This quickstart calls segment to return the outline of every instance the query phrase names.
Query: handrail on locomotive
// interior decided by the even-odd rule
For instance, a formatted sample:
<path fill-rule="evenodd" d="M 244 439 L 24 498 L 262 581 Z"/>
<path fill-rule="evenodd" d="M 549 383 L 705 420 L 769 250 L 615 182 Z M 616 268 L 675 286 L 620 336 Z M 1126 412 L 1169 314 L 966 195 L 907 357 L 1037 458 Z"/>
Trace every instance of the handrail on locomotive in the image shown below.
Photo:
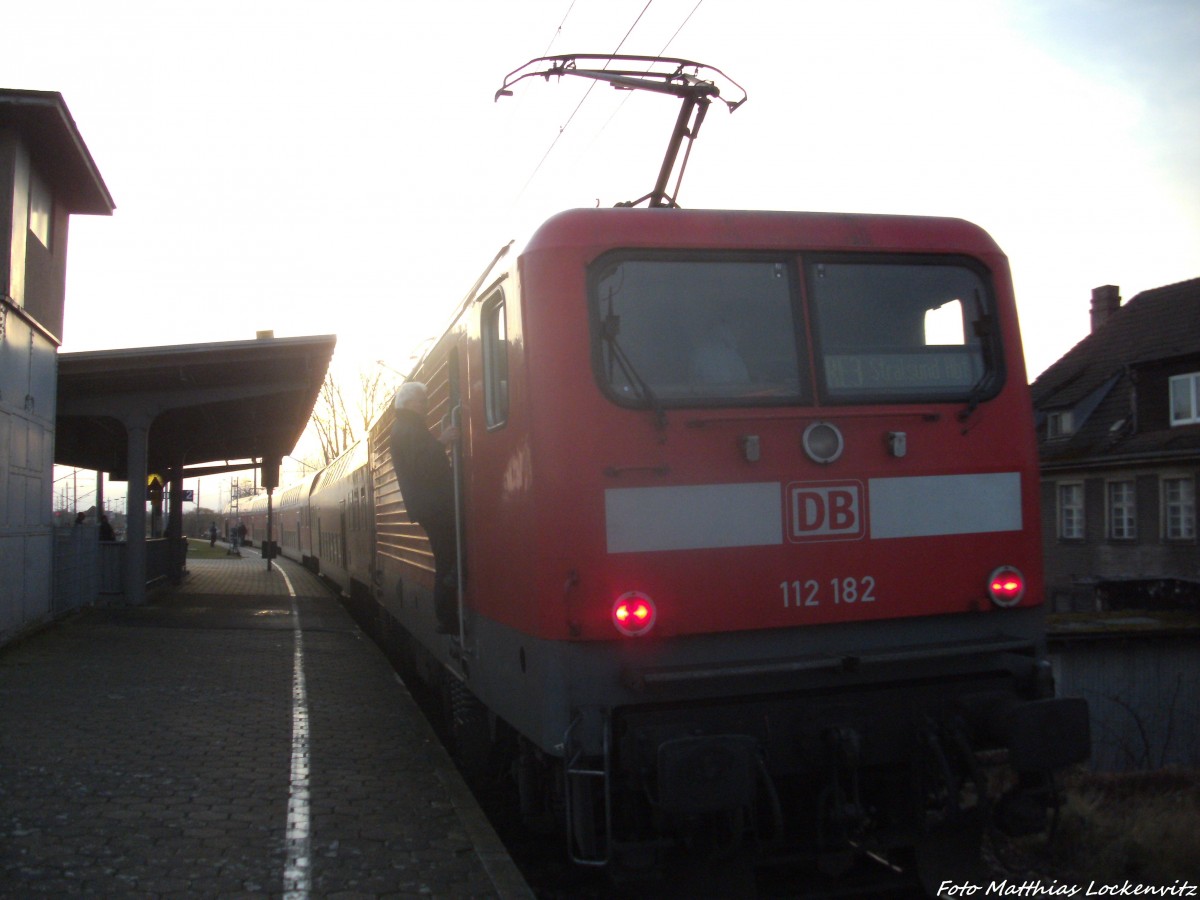
<path fill-rule="evenodd" d="M 512 86 L 525 78 L 540 76 L 547 80 L 551 77 L 570 75 L 608 82 L 617 90 L 644 90 L 679 97 L 682 103 L 653 191 L 635 200 L 618 203 L 617 207 L 634 207 L 647 200 L 649 207 L 678 207 L 677 197 L 693 144 L 712 100 L 719 99 L 732 113 L 746 101 L 747 95 L 742 87 L 718 69 L 699 62 L 679 58 L 621 54 L 564 54 L 535 58 L 507 75 L 494 98 L 513 95 Z M 741 93 L 738 100 L 723 98 L 715 81 L 700 78 L 701 69 L 713 73 Z M 665 191 L 675 167 L 684 138 L 689 142 L 671 195 Z M 631 68 L 609 68 L 614 62 L 642 64 Z M 579 66 L 581 62 L 604 62 L 601 67 Z M 655 70 L 654 65 L 667 66 L 662 70 Z"/>

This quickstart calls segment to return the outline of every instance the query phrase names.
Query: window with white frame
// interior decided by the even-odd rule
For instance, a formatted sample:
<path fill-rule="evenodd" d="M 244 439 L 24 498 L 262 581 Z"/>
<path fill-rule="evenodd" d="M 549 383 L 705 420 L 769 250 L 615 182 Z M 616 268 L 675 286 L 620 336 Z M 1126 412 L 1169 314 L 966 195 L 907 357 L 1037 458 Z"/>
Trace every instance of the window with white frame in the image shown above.
<path fill-rule="evenodd" d="M 1136 518 L 1135 483 L 1131 480 L 1108 482 L 1108 504 L 1109 538 L 1113 540 L 1131 540 L 1136 538 Z"/>
<path fill-rule="evenodd" d="M 1047 414 L 1047 439 L 1065 438 L 1074 433 L 1073 416 L 1071 410 L 1052 412 Z"/>
<path fill-rule="evenodd" d="M 1170 390 L 1171 426 L 1200 423 L 1200 372 L 1171 377 L 1169 382 Z"/>
<path fill-rule="evenodd" d="M 1167 477 L 1162 480 L 1163 489 L 1164 537 L 1168 540 L 1195 540 L 1196 533 L 1195 481 L 1190 477 Z"/>
<path fill-rule="evenodd" d="M 1059 539 L 1064 540 L 1082 540 L 1084 536 L 1084 498 L 1083 485 L 1078 483 L 1058 485 L 1058 521 Z"/>

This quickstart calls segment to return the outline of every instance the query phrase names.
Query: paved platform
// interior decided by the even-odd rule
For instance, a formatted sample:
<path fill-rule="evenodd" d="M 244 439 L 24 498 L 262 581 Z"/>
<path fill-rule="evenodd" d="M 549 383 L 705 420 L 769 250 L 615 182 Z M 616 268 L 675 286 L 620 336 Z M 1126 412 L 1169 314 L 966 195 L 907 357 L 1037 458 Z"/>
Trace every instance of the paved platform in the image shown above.
<path fill-rule="evenodd" d="M 187 897 L 205 896 L 368 897 L 529 897 L 533 896 L 409 695 L 381 653 L 310 573 L 284 559 L 269 569 L 255 551 L 239 557 L 189 561 L 186 583 L 152 597 L 145 607 L 91 608 L 0 651 L 0 895 Z"/>

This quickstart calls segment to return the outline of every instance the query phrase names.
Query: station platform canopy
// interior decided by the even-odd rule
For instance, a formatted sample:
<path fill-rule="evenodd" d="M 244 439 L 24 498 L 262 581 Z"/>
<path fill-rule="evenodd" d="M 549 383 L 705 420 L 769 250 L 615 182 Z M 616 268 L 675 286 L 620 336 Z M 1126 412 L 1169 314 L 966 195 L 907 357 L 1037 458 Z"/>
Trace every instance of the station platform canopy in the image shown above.
<path fill-rule="evenodd" d="M 144 458 L 148 472 L 180 472 L 186 465 L 188 477 L 249 468 L 257 461 L 278 460 L 292 452 L 310 418 L 336 344 L 336 336 L 327 335 L 129 349 L 59 353 L 55 463 L 106 472 L 115 480 L 129 480 L 130 433 L 145 437 Z M 135 449 L 135 467 L 140 468 L 142 451 Z"/>

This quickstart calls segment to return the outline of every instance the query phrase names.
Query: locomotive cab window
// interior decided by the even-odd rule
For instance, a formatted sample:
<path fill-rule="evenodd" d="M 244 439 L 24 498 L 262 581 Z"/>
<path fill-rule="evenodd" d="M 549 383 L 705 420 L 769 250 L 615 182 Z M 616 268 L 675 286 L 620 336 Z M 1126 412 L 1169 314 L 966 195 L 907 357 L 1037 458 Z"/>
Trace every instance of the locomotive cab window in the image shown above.
<path fill-rule="evenodd" d="M 991 291 L 985 276 L 966 262 L 939 260 L 882 260 L 839 259 L 809 262 L 807 284 L 820 360 L 818 367 L 825 399 L 831 402 L 867 402 L 980 401 L 996 394 L 1002 381 L 991 315 Z"/>
<path fill-rule="evenodd" d="M 618 402 L 631 406 L 746 405 L 800 401 L 807 395 L 802 378 L 791 266 L 782 259 L 718 259 L 709 254 L 702 258 L 609 256 L 593 268 L 590 286 L 593 328 L 593 360 L 602 387 Z"/>
<path fill-rule="evenodd" d="M 485 402 L 485 413 L 488 428 L 499 427 L 507 422 L 509 405 L 508 345 L 504 296 L 499 291 L 486 301 L 482 309 L 481 322 Z"/>

